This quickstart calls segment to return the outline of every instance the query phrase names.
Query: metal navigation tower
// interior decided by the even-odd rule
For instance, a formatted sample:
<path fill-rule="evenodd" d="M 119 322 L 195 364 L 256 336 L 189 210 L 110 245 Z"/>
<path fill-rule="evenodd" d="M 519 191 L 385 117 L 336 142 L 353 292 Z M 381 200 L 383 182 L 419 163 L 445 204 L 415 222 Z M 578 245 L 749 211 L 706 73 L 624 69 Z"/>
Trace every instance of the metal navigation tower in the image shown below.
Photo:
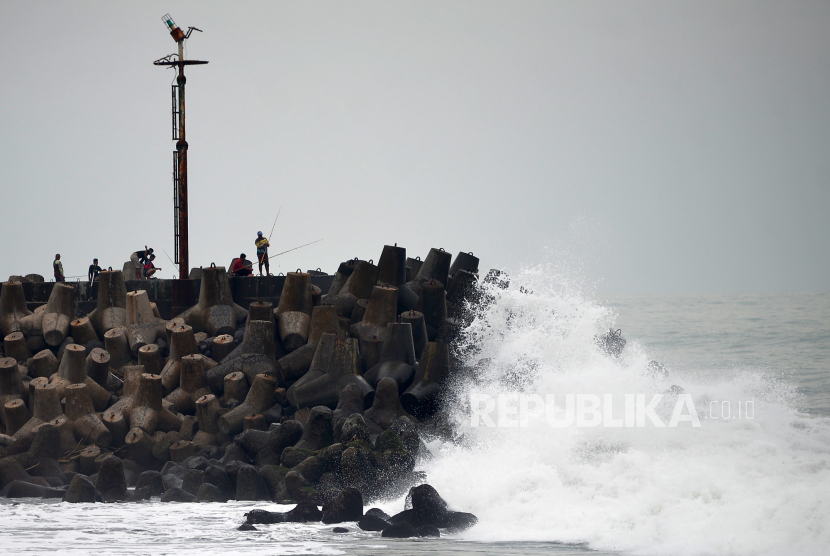
<path fill-rule="evenodd" d="M 177 83 L 172 85 L 172 139 L 176 141 L 176 149 L 173 154 L 174 158 L 173 180 L 174 184 L 174 231 L 175 263 L 179 265 L 179 279 L 187 279 L 189 274 L 188 224 L 187 157 L 188 146 L 185 130 L 185 83 L 184 66 L 189 65 L 198 65 L 207 64 L 207 61 L 191 60 L 184 60 L 184 41 L 188 39 L 193 31 L 202 31 L 194 27 L 189 27 L 186 35 L 175 23 L 168 13 L 161 18 L 178 46 L 178 53 L 169 55 L 154 62 L 157 66 L 178 67 Z"/>

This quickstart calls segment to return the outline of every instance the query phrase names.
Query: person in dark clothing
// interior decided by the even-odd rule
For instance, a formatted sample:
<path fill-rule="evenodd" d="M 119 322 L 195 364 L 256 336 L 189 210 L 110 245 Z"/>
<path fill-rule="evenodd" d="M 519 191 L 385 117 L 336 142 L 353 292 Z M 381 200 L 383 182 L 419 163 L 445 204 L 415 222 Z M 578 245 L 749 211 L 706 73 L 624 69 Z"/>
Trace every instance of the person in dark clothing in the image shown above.
<path fill-rule="evenodd" d="M 252 269 L 245 265 L 246 261 L 246 256 L 243 252 L 239 258 L 235 260 L 231 268 L 231 271 L 234 276 L 248 276 L 252 274 Z"/>
<path fill-rule="evenodd" d="M 99 274 L 102 270 L 100 266 L 98 266 L 98 260 L 99 259 L 95 258 L 92 265 L 89 266 L 88 273 L 88 281 L 91 283 L 97 280 Z"/>
<path fill-rule="evenodd" d="M 154 273 L 163 269 L 155 267 L 153 262 L 155 258 L 155 254 L 151 254 L 145 259 L 144 270 L 144 275 L 146 279 L 152 278 Z"/>
<path fill-rule="evenodd" d="M 136 275 L 136 279 L 142 279 L 142 269 L 148 258 L 153 252 L 153 248 L 148 248 L 145 244 L 145 249 L 140 251 L 133 252 L 130 257 L 130 261 L 132 262 L 135 269 Z"/>
<path fill-rule="evenodd" d="M 62 264 L 60 260 L 60 254 L 56 254 L 53 262 L 53 266 L 54 276 L 56 282 L 65 282 L 65 279 Z"/>

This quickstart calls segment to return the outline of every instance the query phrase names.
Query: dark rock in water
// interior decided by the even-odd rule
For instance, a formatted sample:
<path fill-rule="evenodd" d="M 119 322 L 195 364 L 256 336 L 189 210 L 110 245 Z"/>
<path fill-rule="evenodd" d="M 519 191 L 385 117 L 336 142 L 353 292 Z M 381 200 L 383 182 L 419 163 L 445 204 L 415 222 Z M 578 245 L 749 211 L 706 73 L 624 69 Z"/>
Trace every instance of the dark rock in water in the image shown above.
<path fill-rule="evenodd" d="M 626 344 L 626 340 L 621 335 L 621 330 L 616 330 L 610 329 L 609 331 L 603 334 L 595 336 L 594 341 L 600 350 L 605 354 L 612 357 L 619 357 L 621 354 Z"/>
<path fill-rule="evenodd" d="M 260 474 L 257 468 L 250 466 L 246 466 L 239 469 L 236 482 L 237 483 L 236 496 L 236 500 L 247 500 L 251 501 L 262 500 L 270 500 L 270 497 L 267 485 Z"/>
<path fill-rule="evenodd" d="M 122 462 L 118 457 L 110 455 L 104 459 L 98 472 L 98 476 L 95 485 L 96 489 L 101 495 L 104 502 L 112 502 L 126 499 L 127 495 L 127 485 Z"/>
<path fill-rule="evenodd" d="M 301 502 L 294 508 L 285 514 L 284 514 L 286 521 L 293 522 L 317 522 L 323 520 L 323 512 L 319 510 L 315 504 L 307 502 Z"/>
<path fill-rule="evenodd" d="M 332 529 L 333 534 L 334 533 L 348 533 L 349 531 L 349 529 L 341 527 L 336 527 Z"/>
<path fill-rule="evenodd" d="M 278 512 L 271 512 L 259 509 L 255 509 L 244 514 L 247 524 L 265 524 L 282 523 L 286 521 L 285 514 Z"/>
<path fill-rule="evenodd" d="M 132 493 L 128 493 L 128 501 L 133 502 L 143 501 L 150 500 L 153 495 L 149 488 L 145 487 L 140 488 L 136 488 Z"/>
<path fill-rule="evenodd" d="M 183 480 L 181 488 L 191 494 L 196 495 L 203 482 L 205 472 L 197 469 L 188 469 Z"/>
<path fill-rule="evenodd" d="M 63 490 L 23 481 L 15 480 L 5 487 L 0 494 L 8 498 L 63 498 L 67 492 Z"/>
<path fill-rule="evenodd" d="M 353 487 L 347 487 L 340 492 L 336 497 L 323 506 L 323 516 L 322 521 L 327 524 L 338 523 L 349 521 L 359 521 L 363 516 L 363 498 L 361 492 L 357 489 Z"/>
<path fill-rule="evenodd" d="M 407 521 L 400 521 L 402 522 L 387 526 L 382 532 L 381 536 L 388 538 L 404 538 L 417 537 L 418 534 L 415 528 Z"/>
<path fill-rule="evenodd" d="M 64 502 L 73 503 L 95 503 L 96 493 L 94 485 L 88 478 L 82 475 L 75 475 L 72 480 L 66 493 L 63 499 Z"/>
<path fill-rule="evenodd" d="M 318 450 L 334 443 L 333 432 L 333 413 L 330 408 L 323 406 L 317 406 L 311 409 L 311 410 L 305 425 L 301 439 L 294 447 L 298 449 L 313 450 Z"/>
<path fill-rule="evenodd" d="M 384 520 L 387 520 L 391 517 L 379 508 L 371 508 L 365 512 L 365 516 L 372 516 L 377 517 Z"/>
<path fill-rule="evenodd" d="M 357 524 L 360 529 L 366 531 L 381 531 L 390 526 L 390 523 L 384 519 L 375 515 L 370 515 L 367 513 Z"/>
<path fill-rule="evenodd" d="M 395 524 L 406 521 L 416 528 L 424 526 L 434 526 L 442 529 L 461 530 L 471 527 L 477 523 L 477 517 L 469 513 L 449 511 L 446 503 L 432 486 L 424 484 L 412 488 L 407 496 L 406 505 L 408 509 L 390 518 L 389 522 Z"/>
<path fill-rule="evenodd" d="M 202 483 L 199 488 L 196 494 L 195 502 L 215 502 L 224 503 L 228 501 L 228 497 L 224 495 L 221 489 L 214 485 L 209 483 Z"/>
<path fill-rule="evenodd" d="M 196 497 L 180 488 L 174 488 L 167 490 L 161 498 L 161 502 L 193 502 Z"/>
<path fill-rule="evenodd" d="M 254 526 L 249 523 L 244 523 L 238 527 L 239 532 L 240 531 L 257 531 L 257 530 Z"/>
<path fill-rule="evenodd" d="M 420 537 L 440 537 L 440 532 L 438 528 L 434 526 L 430 525 L 424 525 L 416 528 L 417 535 Z"/>

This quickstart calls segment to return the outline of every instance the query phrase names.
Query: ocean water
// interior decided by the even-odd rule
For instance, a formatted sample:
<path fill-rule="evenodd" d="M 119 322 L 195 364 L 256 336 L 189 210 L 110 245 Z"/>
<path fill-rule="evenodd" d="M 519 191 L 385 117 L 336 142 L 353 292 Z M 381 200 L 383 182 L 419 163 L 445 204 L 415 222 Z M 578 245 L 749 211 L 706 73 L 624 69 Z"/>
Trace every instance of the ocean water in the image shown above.
<path fill-rule="evenodd" d="M 388 540 L 345 523 L 350 532 L 339 536 L 328 525 L 262 524 L 257 532 L 236 531 L 244 512 L 253 507 L 285 511 L 275 504 L 193 504 L 69 505 L 51 501 L 31 503 L 0 501 L 0 549 L 5 553 L 185 554 L 222 552 L 228 554 L 539 554 L 761 555 L 830 553 L 830 303 L 829 294 L 653 296 L 593 300 L 546 268 L 536 267 L 514 274 L 509 289 L 491 291 L 491 302 L 477 307 L 477 316 L 465 333 L 462 356 L 466 369 L 453 384 L 449 413 L 454 424 L 455 440 L 430 440 L 433 457 L 418 464 L 452 508 L 477 514 L 478 526 L 437 540 Z M 682 420 L 675 426 L 551 426 L 547 413 L 562 418 L 567 394 L 613 398 L 619 415 L 626 396 L 665 394 L 653 411 L 666 424 L 682 399 L 686 417 L 696 416 L 699 424 Z M 497 425 L 503 415 L 502 427 L 473 426 L 471 395 L 508 400 L 490 414 Z M 619 359 L 603 354 L 593 338 L 609 328 L 622 329 L 627 345 Z M 536 413 L 509 404 L 519 396 L 552 396 L 557 405 Z M 391 514 L 403 509 L 402 498 L 375 504 Z M 651 360 L 660 361 L 668 374 L 648 372 Z"/>

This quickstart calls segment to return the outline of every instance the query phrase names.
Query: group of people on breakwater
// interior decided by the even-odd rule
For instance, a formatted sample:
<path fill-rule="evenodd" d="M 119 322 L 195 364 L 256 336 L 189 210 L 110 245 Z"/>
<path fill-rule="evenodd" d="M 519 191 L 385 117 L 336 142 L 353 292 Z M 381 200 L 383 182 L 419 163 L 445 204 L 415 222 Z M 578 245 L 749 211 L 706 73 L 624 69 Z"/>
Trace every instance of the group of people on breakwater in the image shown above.
<path fill-rule="evenodd" d="M 134 271 L 134 276 L 130 276 L 126 279 L 135 279 L 137 280 L 154 278 L 154 274 L 163 269 L 155 266 L 154 262 L 155 258 L 154 249 L 146 247 L 142 250 L 137 250 L 130 255 L 130 266 Z M 53 268 L 53 274 L 55 282 L 66 282 L 66 277 L 64 272 L 60 254 L 56 254 L 52 264 Z M 102 271 L 98 258 L 94 258 L 92 263 L 88 269 L 87 280 L 91 283 L 95 282 Z"/>
<path fill-rule="evenodd" d="M 442 249 L 432 249 L 425 260 L 408 258 L 403 247 L 385 246 L 378 262 L 351 260 L 341 264 L 326 295 L 312 284 L 308 272 L 288 273 L 278 303 L 254 302 L 246 309 L 234 303 L 224 267 L 203 268 L 199 303 L 169 321 L 162 320 L 144 290 L 127 292 L 122 271 L 100 271 L 97 308 L 85 317 L 75 313 L 74 288 L 57 282 L 46 305 L 29 312 L 20 282 L 7 282 L 0 291 L 0 329 L 4 336 L 0 362 L 0 493 L 9 497 L 59 497 L 68 502 L 128 501 L 160 496 L 162 501 L 268 500 L 298 503 L 295 513 L 313 519 L 312 507 L 322 506 L 322 520 L 354 521 L 365 500 L 402 493 L 425 480 L 414 468 L 419 458 L 430 457 L 422 439 L 426 425 L 435 420 L 444 385 L 453 373 L 451 348 L 478 293 L 478 258 L 462 252 L 454 259 Z M 475 516 L 450 512 L 436 492 L 411 490 L 412 508 L 388 520 L 380 515 L 372 527 L 391 528 L 387 536 L 434 533 L 431 527 L 459 528 L 475 523 Z"/>

